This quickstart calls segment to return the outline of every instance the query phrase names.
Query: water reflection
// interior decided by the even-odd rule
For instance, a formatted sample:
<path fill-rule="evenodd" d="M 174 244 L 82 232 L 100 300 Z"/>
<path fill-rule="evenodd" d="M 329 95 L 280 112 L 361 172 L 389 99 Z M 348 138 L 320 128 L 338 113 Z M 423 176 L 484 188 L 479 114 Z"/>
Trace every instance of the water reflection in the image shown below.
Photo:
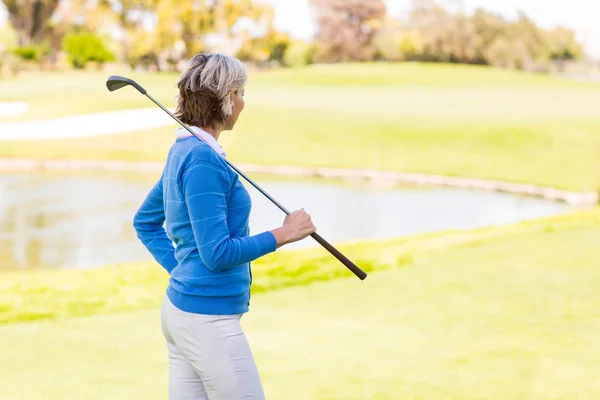
<path fill-rule="evenodd" d="M 45 267 L 56 267 L 75 268 L 138 259 L 145 254 L 140 254 L 131 225 L 131 212 L 139 203 L 148 185 L 110 179 L 69 176 L 57 178 L 31 175 L 0 176 L 0 260 L 2 267 L 34 268 Z"/>
<path fill-rule="evenodd" d="M 121 262 L 150 259 L 149 255 L 136 238 L 131 225 L 132 216 L 153 183 L 149 180 L 131 180 L 112 175 L 11 174 L 0 176 L 0 268 L 86 268 Z M 374 238 L 385 238 L 430 231 L 466 228 L 511 222 L 559 213 L 566 209 L 566 205 L 504 194 L 446 189 L 385 189 L 366 186 L 297 182 L 264 182 L 263 187 L 290 209 L 303 207 L 312 214 L 321 234 L 329 240 L 334 242 Z M 259 232 L 279 226 L 284 215 L 258 193 L 250 188 L 254 203 L 251 218 L 252 232 Z M 286 248 L 291 249 L 316 245 L 310 238 Z"/>

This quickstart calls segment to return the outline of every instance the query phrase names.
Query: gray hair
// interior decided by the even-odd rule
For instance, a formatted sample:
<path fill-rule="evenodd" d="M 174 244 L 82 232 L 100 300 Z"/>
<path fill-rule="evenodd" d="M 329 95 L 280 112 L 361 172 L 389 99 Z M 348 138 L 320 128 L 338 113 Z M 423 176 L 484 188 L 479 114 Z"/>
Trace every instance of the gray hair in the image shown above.
<path fill-rule="evenodd" d="M 243 88 L 247 80 L 247 68 L 237 59 L 219 54 L 211 54 L 199 53 L 191 59 L 186 70 L 181 76 L 177 84 L 179 91 L 175 115 L 186 124 L 201 127 L 221 127 L 232 113 L 232 105 L 230 99 L 230 94 Z"/>

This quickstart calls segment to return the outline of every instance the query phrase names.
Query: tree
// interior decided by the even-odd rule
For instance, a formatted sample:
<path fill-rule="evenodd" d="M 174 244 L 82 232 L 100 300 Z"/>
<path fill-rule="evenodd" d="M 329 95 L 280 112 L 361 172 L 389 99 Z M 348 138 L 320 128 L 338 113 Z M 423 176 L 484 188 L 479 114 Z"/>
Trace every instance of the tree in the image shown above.
<path fill-rule="evenodd" d="M 416 50 L 413 56 L 407 58 L 428 61 L 488 64 L 501 67 L 531 70 L 547 70 L 549 60 L 560 60 L 576 58 L 581 55 L 581 46 L 577 43 L 573 32 L 565 28 L 559 28 L 549 31 L 542 29 L 524 13 L 520 13 L 516 21 L 507 21 L 498 15 L 479 9 L 471 15 L 453 13 L 431 0 L 413 0 L 413 5 L 406 30 L 418 34 L 422 40 L 422 49 Z"/>
<path fill-rule="evenodd" d="M 50 34 L 52 29 L 50 23 L 51 18 L 59 4 L 59 0 L 2 0 L 7 10 L 10 23 L 17 33 L 19 38 L 19 45 L 24 46 L 41 43 Z"/>
<path fill-rule="evenodd" d="M 399 20 L 395 18 L 388 17 L 383 22 L 380 28 L 374 38 L 373 42 L 377 50 L 377 57 L 390 61 L 398 61 L 403 59 L 402 46 L 402 40 L 403 42 L 405 32 Z"/>
<path fill-rule="evenodd" d="M 318 31 L 315 39 L 322 47 L 324 51 L 319 57 L 324 60 L 336 62 L 353 60 L 364 61 L 373 59 L 377 50 L 373 40 L 381 26 L 386 14 L 384 0 L 311 0 L 317 14 Z"/>
<path fill-rule="evenodd" d="M 183 39 L 186 50 L 186 57 L 190 57 L 207 47 L 206 38 L 208 34 L 219 34 L 223 39 L 235 36 L 235 29 L 241 20 L 246 20 L 256 24 L 262 24 L 267 26 L 267 33 L 272 32 L 272 21 L 275 13 L 271 5 L 258 1 L 250 0 L 203 0 L 199 2 L 195 0 L 196 6 L 186 8 L 183 19 Z"/>
<path fill-rule="evenodd" d="M 135 58 L 143 58 L 145 63 L 153 60 L 152 64 L 158 69 L 166 64 L 175 65 L 181 58 L 189 58 L 201 51 L 207 51 L 210 37 L 226 40 L 233 36 L 236 25 L 243 19 L 258 22 L 272 18 L 272 7 L 252 0 L 146 0 L 142 2 L 131 2 L 127 0 L 122 0 L 122 6 L 120 18 L 127 33 L 123 46 L 131 64 L 135 64 Z M 141 26 L 141 15 L 145 15 L 154 20 L 154 29 L 146 30 Z M 220 52 L 227 52 L 222 46 Z"/>
<path fill-rule="evenodd" d="M 549 58 L 556 63 L 560 72 L 564 72 L 566 65 L 565 65 L 567 61 L 578 59 L 583 55 L 583 50 L 581 45 L 576 41 L 575 33 L 571 30 L 562 26 L 559 26 L 549 32 L 548 36 L 549 46 Z"/>
<path fill-rule="evenodd" d="M 235 55 L 242 60 L 259 62 L 270 61 L 274 61 L 280 64 L 284 63 L 285 54 L 291 43 L 291 39 L 287 33 L 280 32 L 273 27 L 271 27 L 265 36 L 251 38 L 246 33 L 242 46 Z"/>
<path fill-rule="evenodd" d="M 238 38 L 241 38 L 242 44 L 235 56 L 246 61 L 262 62 L 273 61 L 280 65 L 285 63 L 284 59 L 287 51 L 292 42 L 289 34 L 277 30 L 274 25 L 274 10 L 272 6 L 261 6 L 261 8 L 257 8 L 253 17 L 253 23 L 247 24 L 239 29 L 236 29 Z M 257 21 L 261 29 L 266 33 L 257 35 L 252 35 L 249 29 L 253 24 L 255 29 Z"/>
<path fill-rule="evenodd" d="M 482 9 L 477 9 L 471 18 L 474 26 L 475 33 L 478 38 L 477 44 L 475 50 L 475 62 L 480 63 L 489 64 L 489 61 L 486 56 L 486 53 L 494 42 L 499 37 L 506 36 L 507 26 L 508 26 L 506 22 L 501 16 Z"/>
<path fill-rule="evenodd" d="M 571 30 L 562 26 L 559 26 L 549 32 L 550 50 L 550 59 L 562 61 L 571 60 L 579 58 L 583 54 L 582 46 L 577 42 L 575 33 Z"/>
<path fill-rule="evenodd" d="M 484 49 L 484 54 L 487 64 L 503 68 L 511 68 L 522 69 L 530 58 L 530 56 L 524 42 L 504 36 L 498 36 Z"/>
<path fill-rule="evenodd" d="M 548 45 L 546 33 L 539 27 L 524 13 L 520 11 L 517 21 L 511 24 L 508 33 L 509 38 L 523 48 L 521 60 L 518 61 L 520 69 L 532 70 L 536 61 L 548 59 Z"/>
<path fill-rule="evenodd" d="M 82 31 L 95 32 L 101 31 L 104 27 L 113 25 L 118 22 L 118 15 L 113 8 L 111 0 L 69 0 L 68 2 L 62 1 L 55 13 L 53 17 L 61 23 L 55 23 L 56 29 L 65 34 L 74 29 Z"/>
<path fill-rule="evenodd" d="M 450 60 L 451 49 L 447 39 L 452 28 L 452 17 L 445 8 L 432 2 L 433 1 L 414 1 L 412 10 L 409 19 L 409 27 L 413 30 L 419 32 L 423 41 L 422 52 L 415 58 L 425 61 L 441 61 L 446 62 Z"/>

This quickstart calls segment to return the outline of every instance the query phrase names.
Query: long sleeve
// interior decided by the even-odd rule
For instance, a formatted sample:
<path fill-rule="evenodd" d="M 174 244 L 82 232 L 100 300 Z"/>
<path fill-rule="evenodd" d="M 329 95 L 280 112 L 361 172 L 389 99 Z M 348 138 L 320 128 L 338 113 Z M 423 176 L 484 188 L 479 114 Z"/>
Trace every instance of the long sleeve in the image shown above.
<path fill-rule="evenodd" d="M 165 215 L 163 199 L 163 195 L 162 180 L 159 180 L 151 190 L 134 217 L 133 225 L 138 237 L 154 258 L 162 267 L 170 273 L 178 263 L 174 255 L 175 251 L 173 243 L 168 236 L 163 226 L 165 219 Z"/>
<path fill-rule="evenodd" d="M 237 237 L 232 238 L 227 223 L 227 214 L 228 210 L 227 199 L 231 189 L 231 180 L 227 171 L 212 162 L 204 160 L 197 160 L 192 163 L 182 177 L 183 190 L 193 231 L 200 256 L 204 264 L 212 271 L 218 271 L 249 262 L 276 250 L 276 240 L 273 234 L 268 231 L 253 236 Z"/>

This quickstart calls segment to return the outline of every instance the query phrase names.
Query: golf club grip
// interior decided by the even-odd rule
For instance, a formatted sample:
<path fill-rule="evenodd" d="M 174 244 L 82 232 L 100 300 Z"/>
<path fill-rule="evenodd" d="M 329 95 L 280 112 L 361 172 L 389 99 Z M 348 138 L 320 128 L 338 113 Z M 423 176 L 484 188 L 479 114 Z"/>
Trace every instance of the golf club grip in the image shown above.
<path fill-rule="evenodd" d="M 335 257 L 351 271 L 360 279 L 363 280 L 367 277 L 367 274 L 356 265 L 338 250 L 332 245 L 328 242 L 322 237 L 316 233 L 312 233 L 311 235 L 315 240 Z"/>

